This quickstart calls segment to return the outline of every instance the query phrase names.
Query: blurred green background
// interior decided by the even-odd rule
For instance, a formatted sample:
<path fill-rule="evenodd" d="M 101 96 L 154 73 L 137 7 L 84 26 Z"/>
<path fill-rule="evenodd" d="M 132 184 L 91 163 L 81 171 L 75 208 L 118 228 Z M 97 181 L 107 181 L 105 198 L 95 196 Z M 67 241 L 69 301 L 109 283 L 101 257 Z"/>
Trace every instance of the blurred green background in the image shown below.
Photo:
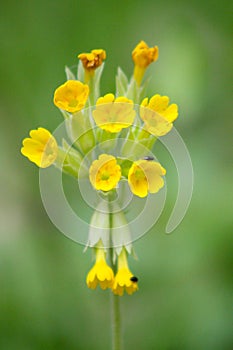
<path fill-rule="evenodd" d="M 122 304 L 125 349 L 194 350 L 231 350 L 233 344 L 232 321 L 232 270 L 233 264 L 232 245 L 233 241 L 232 194 L 232 107 L 230 103 L 232 75 L 230 35 L 232 6 L 229 1 L 161 1 L 88 1 L 2 0 L 0 15 L 0 75 L 1 79 L 0 108 L 1 123 L 0 134 L 1 183 L 0 190 L 0 348 L 4 350 L 45 350 L 110 349 L 110 317 L 108 292 L 88 290 L 85 285 L 85 276 L 92 264 L 90 252 L 83 254 L 83 247 L 64 237 L 49 220 L 41 202 L 38 179 L 38 169 L 20 155 L 21 142 L 31 128 L 43 126 L 53 131 L 63 119 L 52 103 L 53 90 L 65 80 L 64 67 L 77 64 L 76 54 L 96 48 L 105 48 L 108 54 L 102 84 L 102 93 L 114 92 L 114 78 L 118 64 L 129 76 L 132 72 L 131 51 L 139 40 L 143 39 L 150 45 L 160 45 L 160 60 L 149 68 L 148 74 L 152 77 L 149 90 L 150 96 L 155 93 L 166 94 L 179 105 L 180 115 L 176 125 L 191 154 L 195 175 L 194 193 L 189 211 L 180 226 L 170 235 L 165 235 L 164 230 L 176 198 L 177 180 L 175 167 L 169 155 L 158 145 L 157 156 L 167 170 L 168 200 L 164 212 L 159 221 L 150 232 L 135 244 L 139 260 L 129 262 L 140 282 L 138 294 L 121 298 Z"/>

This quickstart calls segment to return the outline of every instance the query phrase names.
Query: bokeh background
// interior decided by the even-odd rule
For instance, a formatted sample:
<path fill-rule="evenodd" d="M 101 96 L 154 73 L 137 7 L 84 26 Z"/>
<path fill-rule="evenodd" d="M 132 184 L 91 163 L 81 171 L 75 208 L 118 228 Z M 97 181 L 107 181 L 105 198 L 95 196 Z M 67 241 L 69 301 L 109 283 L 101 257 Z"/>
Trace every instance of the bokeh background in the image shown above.
<path fill-rule="evenodd" d="M 157 224 L 135 246 L 139 259 L 130 261 L 131 267 L 140 280 L 140 290 L 133 296 L 121 298 L 122 305 L 125 349 L 192 350 L 232 350 L 233 339 L 232 326 L 232 271 L 233 263 L 232 246 L 233 240 L 232 193 L 232 106 L 230 101 L 232 76 L 230 35 L 232 6 L 229 1 L 202 1 L 198 0 L 162 1 L 124 1 L 20 0 L 2 0 L 0 14 L 0 90 L 0 166 L 1 170 L 0 207 L 0 348 L 4 350 L 45 350 L 110 349 L 110 327 L 109 294 L 100 290 L 90 291 L 85 287 L 85 276 L 92 264 L 90 251 L 83 255 L 83 247 L 69 240 L 54 227 L 48 218 L 41 202 L 38 179 L 38 169 L 20 154 L 21 142 L 31 128 L 43 126 L 53 131 L 63 119 L 52 103 L 53 90 L 65 80 L 64 67 L 77 64 L 76 54 L 96 48 L 105 48 L 108 56 L 102 82 L 102 93 L 114 91 L 114 78 L 118 65 L 130 76 L 132 71 L 131 51 L 139 40 L 143 39 L 150 45 L 160 45 L 160 60 L 151 66 L 148 72 L 152 79 L 149 88 L 149 95 L 156 93 L 166 94 L 179 105 L 180 115 L 176 125 L 191 154 L 195 175 L 194 193 L 188 213 L 178 228 L 170 235 L 165 235 L 164 230 L 176 198 L 177 190 L 177 177 L 175 167 L 169 154 L 158 144 L 156 154 L 167 170 L 168 197 L 165 209 Z"/>

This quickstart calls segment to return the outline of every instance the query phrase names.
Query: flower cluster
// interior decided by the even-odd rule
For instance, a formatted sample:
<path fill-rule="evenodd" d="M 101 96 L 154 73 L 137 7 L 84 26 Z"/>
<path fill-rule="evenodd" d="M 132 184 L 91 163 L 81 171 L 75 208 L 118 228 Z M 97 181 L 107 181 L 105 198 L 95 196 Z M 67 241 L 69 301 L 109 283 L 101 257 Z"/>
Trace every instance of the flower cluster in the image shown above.
<path fill-rule="evenodd" d="M 128 182 L 131 190 L 134 195 L 141 197 L 145 197 L 150 193 L 155 193 L 159 191 L 159 189 L 163 187 L 164 182 L 161 176 L 165 175 L 166 171 L 159 163 L 152 160 L 148 161 L 144 159 L 133 162 L 128 171 Z M 98 159 L 93 162 L 90 168 L 90 181 L 93 186 L 96 190 L 109 191 L 116 187 L 121 178 L 123 178 L 120 165 L 117 164 L 117 159 L 113 156 L 105 154 L 101 154 Z"/>
<path fill-rule="evenodd" d="M 92 217 L 87 245 L 94 249 L 96 260 L 95 264 L 88 274 L 86 280 L 88 288 L 95 289 L 98 285 L 103 289 L 110 288 L 116 295 L 123 295 L 125 290 L 129 295 L 138 290 L 138 279 L 131 272 L 128 266 L 128 255 L 133 252 L 128 225 L 123 210 L 119 207 L 113 213 L 111 201 L 112 196 L 116 193 L 123 182 L 127 182 L 130 190 L 134 196 L 144 198 L 159 191 L 164 185 L 164 177 L 166 171 L 161 164 L 152 157 L 151 152 L 157 137 L 165 135 L 172 129 L 173 123 L 178 116 L 178 108 L 176 104 L 170 104 L 168 97 L 155 94 L 150 98 L 145 95 L 146 82 L 144 76 L 149 65 L 158 59 L 158 46 L 150 47 L 142 40 L 132 52 L 132 59 L 134 63 L 134 71 L 130 80 L 119 67 L 116 77 L 116 92 L 100 95 L 100 81 L 106 58 L 106 52 L 102 49 L 96 49 L 88 53 L 82 53 L 78 55 L 79 61 L 77 75 L 66 66 L 67 81 L 55 90 L 53 99 L 55 106 L 59 108 L 66 120 L 67 132 L 70 139 L 71 146 L 64 140 L 62 146 L 58 146 L 57 142 L 47 129 L 41 128 L 30 131 L 30 137 L 23 140 L 22 154 L 42 169 L 53 165 L 77 179 L 81 174 L 89 180 L 94 190 L 100 194 L 100 201 L 95 210 Z M 108 254 L 111 249 L 110 262 L 111 268 L 107 263 Z M 107 198 L 107 211 L 102 209 Z"/>
<path fill-rule="evenodd" d="M 138 279 L 133 275 L 128 266 L 127 257 L 127 251 L 123 248 L 118 258 L 118 264 L 117 271 L 115 276 L 112 268 L 107 264 L 106 259 L 106 254 L 103 248 L 98 248 L 98 246 L 95 250 L 96 260 L 95 264 L 89 272 L 86 279 L 87 286 L 92 289 L 95 289 L 98 285 L 104 290 L 108 288 L 112 290 L 114 294 L 122 296 L 124 293 L 124 291 L 131 295 L 134 292 L 138 290 Z"/>

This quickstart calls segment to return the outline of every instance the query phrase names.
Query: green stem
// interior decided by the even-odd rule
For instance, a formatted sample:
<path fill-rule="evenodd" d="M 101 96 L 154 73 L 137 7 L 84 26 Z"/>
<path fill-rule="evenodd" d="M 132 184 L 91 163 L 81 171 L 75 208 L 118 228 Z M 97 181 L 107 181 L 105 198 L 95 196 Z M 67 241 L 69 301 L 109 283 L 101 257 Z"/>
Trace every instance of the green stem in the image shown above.
<path fill-rule="evenodd" d="M 119 297 L 118 295 L 113 295 L 115 294 L 111 293 L 111 303 L 112 321 L 111 319 L 112 325 L 112 350 L 122 350 L 121 330 L 121 321 Z"/>
<path fill-rule="evenodd" d="M 95 105 L 95 81 L 94 76 L 95 72 L 94 71 L 93 75 L 90 76 L 89 79 L 88 83 L 90 91 L 89 96 L 90 107 L 96 106 Z"/>
<path fill-rule="evenodd" d="M 151 134 L 143 128 L 142 128 L 139 133 L 138 136 L 138 140 L 147 139 L 149 138 Z"/>
<path fill-rule="evenodd" d="M 112 291 L 111 292 L 111 310 L 112 338 L 112 350 L 121 350 L 123 349 L 122 345 L 121 324 L 121 319 L 120 302 L 119 297 L 118 295 L 114 295 Z M 114 258 L 113 254 L 114 254 L 113 248 L 110 248 L 110 259 L 112 268 L 115 275 L 117 269 L 115 264 L 114 263 Z M 110 228 L 111 231 L 112 227 L 112 215 L 114 215 L 111 211 L 111 200 L 109 196 L 109 202 Z"/>

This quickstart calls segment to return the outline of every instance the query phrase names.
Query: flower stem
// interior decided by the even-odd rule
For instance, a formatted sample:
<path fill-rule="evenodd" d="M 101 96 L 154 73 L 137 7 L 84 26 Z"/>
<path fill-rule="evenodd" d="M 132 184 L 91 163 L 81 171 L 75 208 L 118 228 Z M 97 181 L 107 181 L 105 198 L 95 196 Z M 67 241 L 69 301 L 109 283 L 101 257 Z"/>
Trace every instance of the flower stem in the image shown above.
<path fill-rule="evenodd" d="M 95 73 L 91 75 L 90 74 L 88 83 L 90 90 L 89 97 L 90 107 L 93 107 L 95 104 L 95 82 L 94 75 Z"/>
<path fill-rule="evenodd" d="M 112 350 L 121 350 L 123 349 L 122 344 L 121 323 L 121 317 L 120 302 L 119 297 L 118 295 L 114 295 L 112 291 L 111 292 L 111 318 L 112 330 L 111 328 L 112 334 Z M 110 259 L 112 268 L 115 274 L 116 274 L 117 267 L 116 269 L 116 264 L 114 261 L 114 253 L 113 248 L 110 248 Z M 110 229 L 112 229 L 113 221 L 113 217 L 114 213 L 112 213 L 111 208 L 110 196 L 109 198 L 109 205 L 110 225 Z"/>
<path fill-rule="evenodd" d="M 112 350 L 122 350 L 122 346 L 121 329 L 121 322 L 120 307 L 120 303 L 119 296 L 112 293 L 111 294 L 111 301 L 112 321 L 111 319 L 112 325 Z"/>

